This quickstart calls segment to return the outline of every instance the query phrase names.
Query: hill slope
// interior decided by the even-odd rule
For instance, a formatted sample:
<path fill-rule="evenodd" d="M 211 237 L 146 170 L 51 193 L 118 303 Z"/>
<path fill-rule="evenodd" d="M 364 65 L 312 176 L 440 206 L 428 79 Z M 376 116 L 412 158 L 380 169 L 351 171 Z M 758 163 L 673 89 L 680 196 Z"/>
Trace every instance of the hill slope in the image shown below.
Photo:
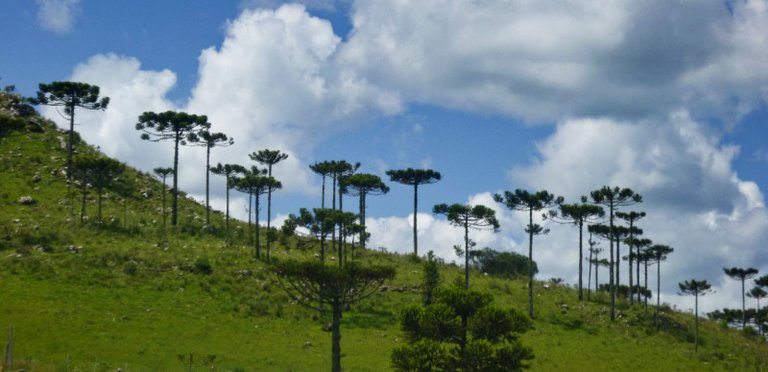
<path fill-rule="evenodd" d="M 90 219 L 80 224 L 80 195 L 61 172 L 66 156 L 61 143 L 65 137 L 49 122 L 34 115 L 20 118 L 0 109 L 0 327 L 13 327 L 14 367 L 35 371 L 78 370 L 191 370 L 321 370 L 330 365 L 330 334 L 322 330 L 323 319 L 291 302 L 275 284 L 275 279 L 263 264 L 252 259 L 253 249 L 246 223 L 235 222 L 233 243 L 226 245 L 220 228 L 212 233 L 204 232 L 204 208 L 185 197 L 180 204 L 180 226 L 174 231 L 161 231 L 161 184 L 148 175 L 129 169 L 121 177 L 122 189 L 107 189 L 103 225 Z M 768 352 L 764 343 L 706 320 L 702 324 L 699 353 L 693 353 L 693 316 L 664 309 L 662 326 L 657 330 L 642 306 L 619 302 L 619 319 L 609 322 L 607 300 L 599 293 L 591 301 L 579 303 L 573 290 L 564 286 L 536 283 L 536 327 L 521 338 L 536 353 L 531 370 L 768 370 Z M 391 348 L 403 342 L 396 315 L 405 304 L 420 302 L 421 267 L 417 259 L 367 250 L 359 257 L 363 261 L 394 265 L 399 272 L 389 287 L 396 289 L 378 293 L 345 313 L 342 328 L 343 367 L 349 371 L 388 370 Z M 472 274 L 472 287 L 493 293 L 498 304 L 524 310 L 527 292 L 524 282 Z M 315 248 L 308 239 L 286 238 L 277 243 L 273 256 L 311 259 Z M 461 268 L 447 265 L 440 269 L 445 284 L 462 275 Z M 94 215 L 96 199 L 92 194 L 86 200 L 86 213 Z M 76 147 L 79 153 L 98 153 L 94 148 L 81 143 Z M 222 213 L 214 213 L 213 227 L 223 226 Z"/>

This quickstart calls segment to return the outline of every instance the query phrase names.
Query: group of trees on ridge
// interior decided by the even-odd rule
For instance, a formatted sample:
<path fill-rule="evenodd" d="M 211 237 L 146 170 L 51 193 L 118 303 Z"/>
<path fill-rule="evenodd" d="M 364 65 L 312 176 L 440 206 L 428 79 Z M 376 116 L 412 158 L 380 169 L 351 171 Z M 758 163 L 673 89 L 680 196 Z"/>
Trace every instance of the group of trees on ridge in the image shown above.
<path fill-rule="evenodd" d="M 528 222 L 524 229 L 528 236 L 527 276 L 529 293 L 528 316 L 535 319 L 533 303 L 533 279 L 538 269 L 533 258 L 533 237 L 546 234 L 549 230 L 534 222 L 533 213 L 542 213 L 545 219 L 578 227 L 578 300 L 583 301 L 583 261 L 588 263 L 587 299 L 590 299 L 592 271 L 595 278 L 594 291 L 599 290 L 598 271 L 600 266 L 609 268 L 608 291 L 610 295 L 610 319 L 615 320 L 615 301 L 617 296 L 627 297 L 630 302 L 647 302 L 652 293 L 648 288 L 648 265 L 657 265 L 656 312 L 660 307 L 661 264 L 674 249 L 639 237 L 645 233 L 637 225 L 646 212 L 618 210 L 642 202 L 642 197 L 631 189 L 605 186 L 579 198 L 578 203 L 566 204 L 563 197 L 553 195 L 546 190 L 530 191 L 518 189 L 494 195 L 494 200 L 512 210 L 528 213 Z M 339 271 L 331 273 L 320 270 L 307 277 L 307 268 L 293 263 L 277 266 L 276 272 L 289 280 L 308 281 L 315 284 L 301 284 L 300 288 L 316 288 L 316 292 L 292 294 L 297 298 L 321 308 L 326 301 L 331 301 L 334 319 L 340 320 L 343 307 L 371 293 L 370 283 L 380 283 L 394 274 L 387 268 L 362 269 L 349 261 L 354 260 L 355 238 L 362 249 L 369 238 L 365 225 L 366 196 L 386 194 L 390 188 L 376 175 L 357 172 L 361 164 L 337 160 L 318 162 L 308 167 L 323 178 L 320 207 L 310 210 L 302 208 L 297 215 L 290 215 L 281 229 L 283 234 L 292 235 L 297 227 L 305 227 L 320 243 L 319 261 L 324 267 L 327 238 L 331 238 L 331 250 L 337 257 Z M 136 125 L 142 139 L 155 142 L 170 140 L 174 147 L 173 167 L 157 167 L 153 172 L 163 180 L 163 229 L 165 229 L 165 183 L 167 177 L 173 176 L 172 187 L 171 224 L 175 226 L 178 220 L 178 157 L 180 145 L 194 145 L 206 147 L 206 224 L 210 229 L 209 172 L 225 177 L 227 196 L 225 234 L 229 242 L 229 190 L 234 189 L 249 195 L 248 218 L 254 215 L 254 257 L 260 259 L 259 196 L 267 194 L 266 260 L 270 261 L 270 244 L 278 231 L 271 226 L 271 193 L 283 187 L 272 175 L 272 167 L 289 156 L 279 150 L 265 149 L 249 154 L 249 158 L 267 168 L 221 163 L 211 167 L 210 154 L 213 147 L 234 145 L 234 140 L 223 133 L 213 132 L 206 116 L 168 111 L 163 113 L 146 112 L 139 116 Z M 75 109 L 103 110 L 108 107 L 109 97 L 99 97 L 99 88 L 82 83 L 55 82 L 41 85 L 36 98 L 28 100 L 33 104 L 63 106 L 65 116 L 70 123 L 66 171 L 67 178 L 79 181 L 82 195 L 81 220 L 84 214 L 87 185 L 96 190 L 99 197 L 98 221 L 102 222 L 101 197 L 104 188 L 118 187 L 117 176 L 125 169 L 121 163 L 102 157 L 74 158 Z M 470 229 L 490 229 L 497 231 L 500 226 L 493 209 L 486 205 L 436 204 L 432 213 L 445 215 L 449 223 L 464 230 L 463 247 L 457 246 L 457 252 L 465 258 L 463 291 L 470 291 L 469 275 L 470 259 L 487 260 L 480 267 L 491 267 L 499 253 L 488 249 L 474 250 L 475 243 L 469 237 Z M 747 327 L 747 319 L 752 319 L 761 333 L 767 311 L 760 309 L 759 301 L 767 295 L 768 275 L 756 280 L 756 287 L 745 293 L 744 282 L 758 274 L 756 269 L 723 269 L 727 275 L 742 282 L 742 311 L 725 309 L 709 316 L 731 322 L 740 315 L 741 327 Z M 386 171 L 390 181 L 413 187 L 413 255 L 418 256 L 417 218 L 419 186 L 439 182 L 443 176 L 434 169 L 407 169 Z M 698 297 L 711 292 L 710 283 L 693 279 L 679 284 L 680 295 L 695 295 L 697 322 L 698 318 Z M 343 292 L 327 293 L 332 286 L 321 283 L 350 273 L 367 278 L 361 282 L 348 281 Z M 343 212 L 343 195 L 357 196 L 359 213 Z M 622 259 L 628 262 L 628 287 L 621 288 L 620 265 Z M 608 240 L 608 261 L 598 256 L 602 251 L 594 238 Z M 745 307 L 745 294 L 758 300 L 757 310 L 751 313 Z M 331 183 L 332 196 L 331 207 L 326 209 L 326 179 Z M 589 235 L 589 257 L 584 259 L 584 225 Z M 337 350 L 340 333 L 334 332 L 334 355 Z M 629 252 L 623 256 L 620 248 L 623 241 Z M 478 300 L 477 310 L 490 301 Z M 412 339 L 422 339 L 415 327 Z M 644 285 L 640 279 L 641 268 L 645 273 Z M 626 225 L 617 225 L 617 219 L 625 221 Z M 297 287 L 285 284 L 286 291 Z M 445 294 L 436 297 L 445 301 Z M 463 330 L 467 330 L 466 316 Z"/>

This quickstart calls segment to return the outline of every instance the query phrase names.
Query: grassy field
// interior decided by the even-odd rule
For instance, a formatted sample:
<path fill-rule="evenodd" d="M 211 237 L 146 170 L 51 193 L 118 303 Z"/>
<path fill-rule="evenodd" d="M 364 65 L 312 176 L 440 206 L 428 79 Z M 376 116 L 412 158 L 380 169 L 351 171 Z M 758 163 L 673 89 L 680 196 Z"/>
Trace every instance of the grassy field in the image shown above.
<path fill-rule="evenodd" d="M 226 245 L 222 232 L 223 216 L 218 212 L 212 214 L 215 231 L 208 233 L 204 227 L 204 207 L 186 198 L 181 199 L 178 228 L 164 233 L 161 228 L 161 184 L 146 174 L 129 169 L 120 179 L 129 191 L 107 190 L 103 224 L 94 223 L 96 197 L 87 199 L 88 222 L 80 224 L 78 190 L 60 174 L 66 157 L 59 138 L 64 136 L 40 118 L 32 118 L 43 131 L 14 130 L 0 138 L 0 329 L 0 344 L 6 344 L 6 327 L 13 327 L 14 368 L 32 371 L 115 371 L 206 370 L 241 371 L 320 371 L 330 367 L 330 334 L 322 329 L 326 320 L 292 302 L 279 287 L 274 276 L 262 262 L 254 260 L 246 222 L 234 223 L 234 241 Z M 693 315 L 664 308 L 659 329 L 652 324 L 653 306 L 646 315 L 643 307 L 619 301 L 617 321 L 609 321 L 607 300 L 601 293 L 580 304 L 572 287 L 539 281 L 535 286 L 537 317 L 532 330 L 522 336 L 523 343 L 533 348 L 536 358 L 531 364 L 532 370 L 607 371 L 611 370 L 652 371 L 751 371 L 768 370 L 768 348 L 760 339 L 706 320 L 702 322 L 699 353 L 693 353 Z M 388 371 L 390 350 L 404 341 L 397 322 L 398 311 L 406 304 L 419 303 L 422 268 L 418 258 L 365 250 L 357 260 L 396 266 L 398 276 L 383 290 L 346 311 L 342 326 L 343 367 L 349 371 Z M 525 311 L 527 291 L 525 281 L 496 278 L 472 272 L 471 287 L 492 293 L 497 304 Z M 292 237 L 277 242 L 272 256 L 279 258 L 312 259 L 317 247 L 309 241 Z M 440 271 L 446 286 L 463 275 L 460 267 L 444 265 Z M 35 203 L 23 206 L 18 199 L 30 195 Z M 94 148 L 81 144 L 78 153 L 95 152 Z"/>

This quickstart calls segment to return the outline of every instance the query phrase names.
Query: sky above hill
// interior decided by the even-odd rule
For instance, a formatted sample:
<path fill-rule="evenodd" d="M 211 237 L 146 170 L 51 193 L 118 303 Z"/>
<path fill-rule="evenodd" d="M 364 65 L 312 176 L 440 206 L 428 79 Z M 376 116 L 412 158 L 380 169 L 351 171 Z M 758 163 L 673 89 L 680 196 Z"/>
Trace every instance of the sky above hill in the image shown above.
<path fill-rule="evenodd" d="M 652 241 L 676 248 L 662 268 L 662 299 L 688 309 L 691 301 L 678 297 L 676 283 L 693 278 L 710 280 L 717 292 L 701 303 L 706 310 L 740 304 L 740 284 L 724 275 L 722 267 L 754 267 L 768 275 L 768 219 L 763 191 L 768 187 L 768 107 L 768 2 L 764 1 L 474 1 L 353 1 L 311 0 L 295 3 L 264 0 L 178 1 L 11 0 L 0 3 L 0 29 L 5 36 L 0 67 L 0 85 L 15 85 L 23 95 L 34 96 L 38 83 L 71 79 L 98 85 L 112 101 L 106 112 L 78 112 L 78 132 L 107 154 L 145 171 L 172 163 L 171 144 L 142 142 L 133 126 L 143 111 L 179 110 L 208 115 L 213 129 L 234 137 L 235 146 L 213 149 L 212 162 L 254 164 L 246 155 L 264 148 L 280 149 L 291 156 L 273 169 L 285 187 L 273 196 L 275 224 L 302 207 L 320 206 L 320 178 L 309 171 L 308 163 L 339 159 L 362 162 L 361 171 L 385 177 L 385 169 L 430 167 L 443 173 L 443 181 L 420 189 L 419 250 L 433 250 L 448 261 L 456 260 L 452 246 L 462 242 L 462 232 L 429 212 L 436 203 L 480 203 L 495 208 L 501 220 L 501 231 L 472 231 L 471 236 L 480 246 L 526 254 L 525 216 L 494 203 L 490 195 L 507 189 L 549 190 L 570 202 L 604 185 L 632 187 L 645 201 L 631 208 L 649 214 L 639 225 Z M 411 251 L 412 188 L 390 182 L 391 193 L 369 198 L 367 213 L 372 245 L 403 253 Z M 576 283 L 578 255 L 577 228 L 543 221 L 552 231 L 535 239 L 534 254 L 543 278 L 558 277 Z M 204 194 L 204 149 L 190 146 L 181 150 L 180 186 L 200 200 Z M 213 205 L 224 209 L 224 179 L 212 177 Z M 244 219 L 245 200 L 238 194 L 231 204 L 235 214 Z M 63 125 L 60 115 L 53 109 L 41 108 L 41 113 Z M 344 206 L 357 204 L 348 196 Z"/>

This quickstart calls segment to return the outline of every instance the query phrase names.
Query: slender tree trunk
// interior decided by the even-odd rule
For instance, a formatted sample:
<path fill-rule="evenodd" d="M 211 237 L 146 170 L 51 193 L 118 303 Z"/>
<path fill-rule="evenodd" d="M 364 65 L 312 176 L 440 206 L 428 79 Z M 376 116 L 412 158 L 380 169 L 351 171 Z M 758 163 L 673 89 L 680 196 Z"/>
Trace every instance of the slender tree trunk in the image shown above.
<path fill-rule="evenodd" d="M 595 289 L 594 289 L 596 293 L 599 291 L 599 277 L 598 273 L 600 265 L 599 262 L 595 262 L 594 267 L 595 265 Z"/>
<path fill-rule="evenodd" d="M 640 246 L 636 247 L 636 257 L 635 261 L 636 269 L 636 282 L 639 288 L 640 284 Z M 637 299 L 638 303 L 642 301 L 641 295 L 640 294 L 638 290 L 638 292 Z M 647 290 L 647 286 L 646 284 L 646 288 Z"/>
<path fill-rule="evenodd" d="M 628 246 L 628 269 L 629 275 L 628 273 L 629 281 L 629 293 L 630 303 L 634 303 L 634 297 L 635 293 L 633 273 L 633 248 L 632 250 L 634 242 L 633 237 L 633 222 L 634 221 L 630 220 L 630 238 Z M 639 282 L 637 286 L 639 287 Z M 639 293 L 639 288 L 637 292 Z"/>
<path fill-rule="evenodd" d="M 647 257 L 644 261 L 644 285 L 647 289 L 648 287 L 648 260 Z M 648 297 L 644 297 L 644 308 L 645 314 L 647 314 L 648 302 Z M 658 303 L 660 301 L 659 297 L 658 299 L 659 294 L 657 289 L 657 301 Z"/>
<path fill-rule="evenodd" d="M 741 290 L 742 298 L 742 327 L 743 329 L 746 327 L 746 323 L 745 302 L 745 279 L 747 278 L 742 277 L 741 283 L 742 285 L 742 292 Z"/>
<path fill-rule="evenodd" d="M 418 183 L 414 183 L 414 204 L 413 227 L 413 239 L 414 255 L 418 256 L 418 249 L 417 226 L 417 220 L 418 198 Z"/>
<path fill-rule="evenodd" d="M 621 260 L 620 249 L 620 239 L 618 235 L 616 237 L 616 259 L 615 263 L 616 263 L 615 267 L 616 273 L 616 279 L 615 283 L 617 288 L 617 292 L 618 294 L 618 289 L 620 286 L 620 264 Z"/>
<path fill-rule="evenodd" d="M 529 208 L 529 261 L 528 270 L 529 278 L 528 282 L 529 302 L 529 316 L 532 320 L 534 317 L 533 291 L 533 260 L 532 256 L 533 234 L 534 233 L 533 228 L 532 218 L 533 208 Z"/>
<path fill-rule="evenodd" d="M 210 229 L 210 214 L 209 193 L 209 185 L 210 163 L 210 151 L 211 147 L 206 145 L 206 224 L 208 229 Z"/>
<path fill-rule="evenodd" d="M 255 194 L 255 218 L 254 216 L 255 222 L 255 245 L 256 259 L 260 259 L 260 226 L 259 226 L 260 196 L 258 190 Z"/>
<path fill-rule="evenodd" d="M 614 206 L 612 201 L 609 207 L 610 216 L 609 217 L 610 224 L 609 243 L 610 259 L 609 276 L 610 302 L 610 317 L 611 321 L 615 321 L 615 296 L 616 294 L 614 276 L 614 253 L 613 249 L 614 245 L 613 243 L 614 235 Z"/>
<path fill-rule="evenodd" d="M 84 218 L 86 214 L 86 210 L 87 188 L 87 182 L 83 178 L 82 185 L 82 197 L 81 210 L 80 219 L 81 225 L 84 224 Z"/>
<path fill-rule="evenodd" d="M 175 139 L 174 153 L 173 170 L 173 178 L 172 201 L 172 226 L 177 226 L 177 217 L 178 195 L 178 165 L 179 143 L 181 136 L 180 132 L 176 132 Z"/>
<path fill-rule="evenodd" d="M 340 324 L 342 316 L 343 306 L 337 295 L 332 302 L 332 321 L 331 325 L 332 331 L 332 372 L 341 372 L 341 335 Z"/>
<path fill-rule="evenodd" d="M 698 341 L 699 329 L 698 325 L 699 321 L 698 316 L 698 292 L 696 292 L 695 295 L 695 352 L 699 351 L 698 350 Z"/>
<path fill-rule="evenodd" d="M 268 263 L 270 260 L 271 236 L 271 199 L 272 187 L 268 187 L 267 191 L 268 201 L 268 209 L 267 224 L 266 247 L 266 259 Z M 271 174 L 272 168 L 272 164 L 268 164 L 268 177 L 272 177 Z"/>
<path fill-rule="evenodd" d="M 468 217 L 465 217 L 464 225 L 465 229 L 465 234 L 464 238 L 465 242 L 465 289 L 469 290 L 469 241 L 468 234 L 469 228 Z"/>
<path fill-rule="evenodd" d="M 335 173 L 332 177 L 332 210 L 336 211 L 336 192 L 337 176 Z M 337 250 L 336 249 L 336 228 L 334 224 L 331 234 L 331 240 L 332 244 L 331 247 L 331 253 L 332 253 Z"/>
<path fill-rule="evenodd" d="M 655 320 L 657 323 L 660 311 L 660 266 L 661 260 L 657 259 L 657 304 Z M 658 327 L 658 322 L 657 325 Z"/>
<path fill-rule="evenodd" d="M 230 173 L 225 173 L 226 181 L 226 209 L 225 224 L 225 228 L 226 240 L 227 244 L 230 244 L 230 232 L 229 209 L 229 204 L 230 178 Z"/>
<path fill-rule="evenodd" d="M 324 173 L 322 176 L 321 203 L 321 208 L 324 209 L 325 207 L 325 195 L 326 177 Z"/>
<path fill-rule="evenodd" d="M 339 269 L 343 267 L 342 256 L 343 258 L 343 250 L 344 230 L 344 226 L 343 221 L 340 221 L 339 226 L 339 235 L 338 240 L 339 238 L 337 249 L 337 260 L 339 265 Z M 343 201 L 342 184 L 342 180 L 339 176 L 338 185 L 338 189 L 339 211 L 343 213 Z"/>
<path fill-rule="evenodd" d="M 578 290 L 578 300 L 581 301 L 583 300 L 583 282 L 582 278 L 583 270 L 583 222 L 579 222 L 579 267 Z"/>
<path fill-rule="evenodd" d="M 74 93 L 72 101 L 68 102 L 67 105 L 71 111 L 70 120 L 69 140 L 68 145 L 67 170 L 67 179 L 70 180 L 73 178 L 73 163 L 74 141 L 74 126 L 75 110 Z"/>
<path fill-rule="evenodd" d="M 592 266 L 593 254 L 591 248 L 589 254 L 589 259 L 588 263 L 589 263 L 588 270 L 588 274 L 587 293 L 587 300 L 591 300 L 591 284 L 592 270 Z"/>
<path fill-rule="evenodd" d="M 166 228 L 166 221 L 167 217 L 166 204 L 166 176 L 163 176 L 162 200 L 162 212 L 163 224 L 162 222 L 163 233 L 164 235 Z"/>
<path fill-rule="evenodd" d="M 366 208 L 366 202 L 365 198 L 366 196 L 364 190 L 361 190 L 360 201 L 360 219 L 362 230 L 360 233 L 360 239 L 359 239 L 362 249 L 365 249 L 366 245 L 365 235 L 366 233 L 366 222 L 365 218 Z M 354 250 L 354 243 L 353 248 Z M 354 259 L 354 253 L 353 256 Z"/>

